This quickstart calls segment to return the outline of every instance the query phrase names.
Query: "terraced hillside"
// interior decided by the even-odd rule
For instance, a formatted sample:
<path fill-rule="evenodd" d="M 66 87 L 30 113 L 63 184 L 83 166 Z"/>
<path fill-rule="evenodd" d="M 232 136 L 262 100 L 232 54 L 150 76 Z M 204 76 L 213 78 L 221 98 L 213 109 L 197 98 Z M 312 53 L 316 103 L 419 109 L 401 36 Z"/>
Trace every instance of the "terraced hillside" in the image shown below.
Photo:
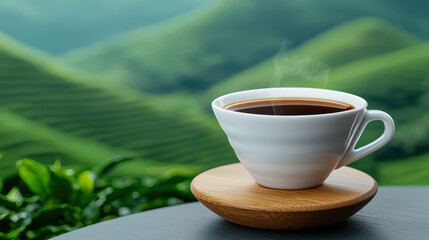
<path fill-rule="evenodd" d="M 295 58 L 299 60 L 310 58 L 327 64 L 333 69 L 344 64 L 397 50 L 414 45 L 421 42 L 418 38 L 382 20 L 374 18 L 362 18 L 336 26 L 309 40 L 298 47 L 285 53 L 290 58 Z M 211 87 L 205 94 L 207 101 L 221 95 L 231 92 L 255 88 L 261 88 L 270 87 L 270 80 L 274 72 L 274 66 L 272 58 L 267 60 L 233 76 Z M 290 82 L 284 84 L 294 84 L 292 79 L 283 79 Z M 290 66 L 282 66 L 287 69 Z"/>
<path fill-rule="evenodd" d="M 93 164 L 105 161 L 121 153 L 125 152 L 125 150 L 110 148 L 91 140 L 82 138 L 74 137 L 56 130 L 45 125 L 26 119 L 3 108 L 0 108 L 0 151 L 1 155 L 0 166 L 0 179 L 4 176 L 9 174 L 15 170 L 15 163 L 17 159 L 26 158 L 36 159 L 42 163 L 51 164 L 54 159 L 61 159 L 63 164 Z"/>
<path fill-rule="evenodd" d="M 399 16 L 406 11 L 395 11 L 396 4 L 386 4 L 382 1 L 369 1 L 349 2 L 334 0 L 319 1 L 273 0 L 268 2 L 257 0 L 239 0 L 229 1 L 220 1 L 205 10 L 150 28 L 137 30 L 93 46 L 74 51 L 64 57 L 67 62 L 90 72 L 107 75 L 123 83 L 127 80 L 130 85 L 135 86 L 144 91 L 156 92 L 189 91 L 201 91 L 222 80 L 272 56 L 277 51 L 282 40 L 287 39 L 294 43 L 294 47 L 329 28 L 345 21 L 364 16 L 376 16 L 397 22 L 407 27 L 419 25 L 410 23 L 415 17 Z M 410 4 L 409 6 L 421 6 L 421 4 Z"/>
<path fill-rule="evenodd" d="M 426 152 L 429 148 L 429 115 L 427 114 L 429 109 L 429 85 L 426 83 L 429 76 L 429 70 L 428 66 L 429 58 L 429 44 L 422 44 L 382 55 L 365 60 L 355 62 L 338 68 L 333 70 L 328 84 L 328 88 L 350 92 L 361 96 L 368 100 L 370 108 L 381 109 L 389 112 L 396 121 L 397 131 L 396 135 L 391 144 L 395 148 L 402 149 L 403 153 L 408 156 L 412 154 Z M 384 151 L 384 157 L 398 158 L 397 152 L 390 149 L 391 153 Z"/>
<path fill-rule="evenodd" d="M 0 106 L 21 117 L 68 135 L 74 138 L 85 139 L 102 145 L 112 151 L 118 149 L 125 152 L 129 152 L 143 159 L 147 159 L 152 162 L 178 164 L 187 164 L 208 167 L 228 162 L 234 161 L 234 156 L 222 132 L 218 129 L 196 119 L 187 118 L 179 113 L 168 111 L 163 111 L 161 106 L 151 98 L 142 96 L 132 91 L 118 88 L 98 87 L 87 82 L 92 80 L 64 68 L 33 52 L 31 53 L 20 46 L 18 50 L 11 41 L 4 37 L 0 41 Z M 2 139 L 4 147 L 2 151 L 8 152 L 8 148 L 15 140 Z M 36 145 L 28 144 L 28 148 L 22 148 L 20 151 L 31 155 Z M 61 155 L 61 150 L 47 146 L 46 152 L 50 152 Z M 31 126 L 22 125 L 21 133 L 34 131 Z M 8 132 L 8 125 L 0 125 L 0 132 Z M 42 155 L 36 159 L 42 159 L 46 156 Z M 25 144 L 25 139 L 18 141 Z M 60 137 L 56 141 L 63 141 Z M 73 151 L 81 151 L 77 148 Z"/>

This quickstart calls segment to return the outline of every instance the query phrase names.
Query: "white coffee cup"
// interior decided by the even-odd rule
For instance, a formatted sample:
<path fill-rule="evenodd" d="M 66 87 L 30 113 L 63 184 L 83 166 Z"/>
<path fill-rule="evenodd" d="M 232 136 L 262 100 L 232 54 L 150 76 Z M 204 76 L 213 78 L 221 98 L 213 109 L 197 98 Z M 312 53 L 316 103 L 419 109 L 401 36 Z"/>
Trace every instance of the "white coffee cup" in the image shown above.
<path fill-rule="evenodd" d="M 236 92 L 222 96 L 212 101 L 212 107 L 217 119 L 226 135 L 239 160 L 258 183 L 265 187 L 281 189 L 302 189 L 314 187 L 322 184 L 332 171 L 355 161 L 377 150 L 389 142 L 394 135 L 395 129 L 393 120 L 387 113 L 377 110 L 367 110 L 367 102 L 362 98 L 352 94 L 337 91 L 311 88 L 268 88 Z M 225 109 L 224 106 L 235 102 L 265 98 L 278 98 L 280 97 L 291 97 L 316 98 L 339 101 L 350 104 L 356 108 L 347 111 L 323 114 L 309 115 L 265 115 L 244 113 Z M 382 120 L 385 128 L 384 132 L 379 138 L 365 146 L 355 150 L 356 144 L 367 124 L 375 120 Z"/>

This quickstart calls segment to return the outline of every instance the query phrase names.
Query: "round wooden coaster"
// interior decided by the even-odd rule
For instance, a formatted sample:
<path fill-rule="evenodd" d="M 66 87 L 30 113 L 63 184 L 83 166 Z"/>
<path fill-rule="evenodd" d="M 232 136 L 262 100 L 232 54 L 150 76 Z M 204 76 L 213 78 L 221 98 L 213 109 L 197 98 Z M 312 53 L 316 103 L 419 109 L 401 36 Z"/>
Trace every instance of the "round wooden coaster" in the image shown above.
<path fill-rule="evenodd" d="M 337 223 L 345 220 L 354 214 L 367 204 L 375 195 L 377 191 L 377 183 L 372 177 L 358 170 L 348 167 L 343 167 L 332 172 L 323 185 L 315 188 L 300 190 L 287 190 L 271 189 L 258 185 L 241 164 L 237 163 L 223 166 L 208 170 L 195 177 L 191 184 L 191 191 L 199 201 L 215 213 L 229 221 L 242 225 L 251 227 L 273 229 L 301 229 L 325 226 Z"/>

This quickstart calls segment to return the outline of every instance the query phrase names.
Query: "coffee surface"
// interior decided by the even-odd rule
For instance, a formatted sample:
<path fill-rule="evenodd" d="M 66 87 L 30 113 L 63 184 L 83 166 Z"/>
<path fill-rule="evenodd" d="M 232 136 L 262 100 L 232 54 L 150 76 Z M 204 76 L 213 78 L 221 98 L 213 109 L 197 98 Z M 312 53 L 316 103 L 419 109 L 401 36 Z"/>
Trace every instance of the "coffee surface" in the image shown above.
<path fill-rule="evenodd" d="M 238 102 L 226 105 L 224 108 L 229 110 L 246 113 L 268 115 L 304 115 L 325 114 L 345 111 L 354 109 L 353 105 L 337 101 L 324 99 L 310 98 L 269 98 L 265 99 L 258 99 Z"/>

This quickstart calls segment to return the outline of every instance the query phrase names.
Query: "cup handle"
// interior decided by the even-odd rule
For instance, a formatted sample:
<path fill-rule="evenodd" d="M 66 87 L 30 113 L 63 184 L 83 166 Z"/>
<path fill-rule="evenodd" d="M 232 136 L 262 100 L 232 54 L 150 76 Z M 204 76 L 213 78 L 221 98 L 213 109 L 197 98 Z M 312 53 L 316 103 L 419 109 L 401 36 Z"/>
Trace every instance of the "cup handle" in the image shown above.
<path fill-rule="evenodd" d="M 360 125 L 352 138 L 348 148 L 342 158 L 337 165 L 335 169 L 340 168 L 366 156 L 379 149 L 385 145 L 393 138 L 395 131 L 395 127 L 394 122 L 390 115 L 382 111 L 376 110 L 367 110 L 365 116 Z M 368 123 L 377 120 L 381 120 L 384 124 L 384 131 L 382 135 L 378 138 L 372 142 L 358 149 L 355 149 L 355 145 L 356 145 L 364 130 Z"/>

